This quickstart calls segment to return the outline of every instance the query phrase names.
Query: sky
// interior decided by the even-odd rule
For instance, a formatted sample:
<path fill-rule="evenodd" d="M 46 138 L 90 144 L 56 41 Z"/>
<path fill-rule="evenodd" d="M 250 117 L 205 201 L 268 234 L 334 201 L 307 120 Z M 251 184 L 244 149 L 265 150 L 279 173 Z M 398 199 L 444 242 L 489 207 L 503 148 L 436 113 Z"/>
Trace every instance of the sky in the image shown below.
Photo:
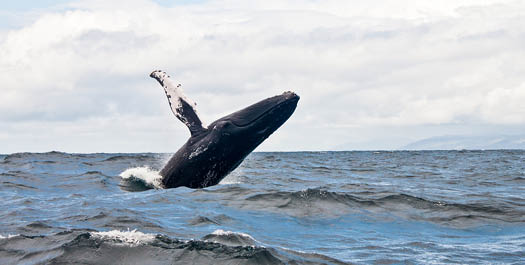
<path fill-rule="evenodd" d="M 348 150 L 392 150 L 425 138 L 447 135 L 523 134 L 525 128 L 525 2 L 520 0 L 446 0 L 438 1 L 404 0 L 282 0 L 247 1 L 135 0 L 119 1 L 84 0 L 0 1 L 0 153 L 61 151 L 82 153 L 101 152 L 175 152 L 189 137 L 189 131 L 171 112 L 162 89 L 148 74 L 162 68 L 184 87 L 185 94 L 196 102 L 200 117 L 207 123 L 265 98 L 291 90 L 302 97 L 293 116 L 256 150 L 261 151 Z"/>

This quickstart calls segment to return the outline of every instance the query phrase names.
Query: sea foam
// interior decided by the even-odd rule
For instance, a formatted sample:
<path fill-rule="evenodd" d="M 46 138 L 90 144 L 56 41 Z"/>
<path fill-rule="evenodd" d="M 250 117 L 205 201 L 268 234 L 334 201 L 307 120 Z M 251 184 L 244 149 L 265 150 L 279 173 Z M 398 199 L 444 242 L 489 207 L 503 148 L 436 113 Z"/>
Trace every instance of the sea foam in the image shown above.
<path fill-rule="evenodd" d="M 151 188 L 159 189 L 163 188 L 161 180 L 162 180 L 162 176 L 160 175 L 158 171 L 153 170 L 148 167 L 136 167 L 127 169 L 119 175 L 125 180 L 134 181 L 138 181 L 142 182 L 147 186 Z"/>
<path fill-rule="evenodd" d="M 201 238 L 206 241 L 212 242 L 219 243 L 230 246 L 254 246 L 258 245 L 258 241 L 255 240 L 251 235 L 244 233 L 237 232 L 227 231 L 220 229 L 218 229 L 213 232 Z"/>
<path fill-rule="evenodd" d="M 126 231 L 113 230 L 105 232 L 89 232 L 94 237 L 99 238 L 103 240 L 112 240 L 117 241 L 122 244 L 133 246 L 135 246 L 153 242 L 156 236 L 157 235 L 151 234 L 143 233 L 135 229 L 130 231 L 129 229 Z"/>
<path fill-rule="evenodd" d="M 0 239 L 10 239 L 10 238 L 18 236 L 18 234 L 12 235 L 13 234 L 9 234 L 5 236 L 4 235 L 0 235 Z"/>

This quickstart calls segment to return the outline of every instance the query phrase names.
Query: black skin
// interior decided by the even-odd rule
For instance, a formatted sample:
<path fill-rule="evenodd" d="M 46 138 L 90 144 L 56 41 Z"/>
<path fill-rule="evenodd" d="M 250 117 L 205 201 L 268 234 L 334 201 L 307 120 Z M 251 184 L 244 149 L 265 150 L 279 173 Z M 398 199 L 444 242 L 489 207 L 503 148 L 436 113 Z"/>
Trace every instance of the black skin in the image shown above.
<path fill-rule="evenodd" d="M 221 180 L 237 167 L 244 159 L 249 154 L 285 122 L 293 113 L 300 97 L 291 91 L 283 94 L 266 99 L 217 120 L 209 125 L 207 129 L 190 130 L 192 134 L 190 138 L 173 156 L 160 172 L 163 177 L 162 182 L 165 188 L 173 188 L 184 186 L 191 188 L 202 188 L 218 184 Z"/>

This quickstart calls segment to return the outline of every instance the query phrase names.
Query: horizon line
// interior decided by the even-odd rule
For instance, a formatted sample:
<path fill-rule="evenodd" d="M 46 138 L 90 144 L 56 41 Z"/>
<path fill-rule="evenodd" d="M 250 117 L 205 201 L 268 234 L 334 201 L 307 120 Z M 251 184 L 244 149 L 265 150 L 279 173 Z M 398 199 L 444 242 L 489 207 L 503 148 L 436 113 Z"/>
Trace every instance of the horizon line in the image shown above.
<path fill-rule="evenodd" d="M 251 153 L 309 153 L 338 152 L 411 152 L 434 151 L 459 151 L 457 152 L 466 151 L 525 151 L 525 148 L 514 148 L 492 149 L 470 149 L 465 149 L 365 149 L 343 150 L 305 150 L 283 151 L 254 151 Z M 46 154 L 50 153 L 73 154 L 173 154 L 176 152 L 68 152 L 53 150 L 49 151 L 43 152 L 27 152 L 27 151 L 8 153 L 0 153 L 1 156 L 7 156 L 17 154 Z"/>

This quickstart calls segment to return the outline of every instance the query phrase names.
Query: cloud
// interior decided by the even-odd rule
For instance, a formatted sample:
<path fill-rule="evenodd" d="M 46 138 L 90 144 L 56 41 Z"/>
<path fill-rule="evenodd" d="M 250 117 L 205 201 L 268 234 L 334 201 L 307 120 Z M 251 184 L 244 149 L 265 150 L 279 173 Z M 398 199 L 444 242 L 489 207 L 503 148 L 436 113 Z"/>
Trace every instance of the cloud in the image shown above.
<path fill-rule="evenodd" d="M 439 5 L 426 1 L 248 1 L 209 1 L 180 5 L 141 0 L 129 1 L 89 1 L 69 2 L 60 9 L 52 8 L 21 26 L 0 32 L 0 81 L 2 85 L 0 101 L 0 144 L 5 147 L 0 152 L 60 150 L 81 152 L 94 151 L 173 151 L 188 138 L 186 128 L 172 117 L 161 89 L 147 75 L 154 69 L 164 69 L 181 82 L 189 96 L 197 102 L 200 114 L 208 122 L 266 97 L 292 89 L 302 96 L 299 106 L 291 120 L 265 143 L 260 150 L 330 149 L 344 142 L 392 142 L 383 148 L 394 148 L 419 138 L 449 133 L 450 127 L 459 126 L 466 130 L 480 125 L 497 126 L 503 130 L 525 127 L 525 78 L 524 27 L 522 21 L 525 5 L 518 1 L 443 1 Z M 40 141 L 27 146 L 35 132 L 39 132 Z M 353 145 L 357 148 L 382 148 L 375 145 Z M 396 127 L 397 136 L 392 136 L 388 130 Z M 67 145 L 58 144 L 67 136 Z M 435 129 L 427 136 L 429 126 Z"/>

